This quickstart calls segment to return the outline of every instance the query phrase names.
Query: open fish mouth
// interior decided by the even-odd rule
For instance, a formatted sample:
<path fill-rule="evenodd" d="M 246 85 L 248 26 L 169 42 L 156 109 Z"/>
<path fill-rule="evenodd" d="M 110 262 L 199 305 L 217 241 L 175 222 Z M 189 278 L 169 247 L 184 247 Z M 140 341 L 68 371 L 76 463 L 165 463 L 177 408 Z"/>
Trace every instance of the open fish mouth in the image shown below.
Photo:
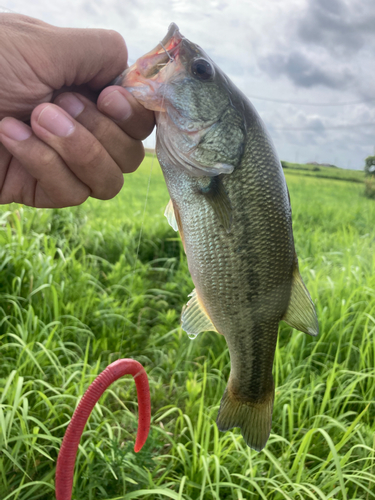
<path fill-rule="evenodd" d="M 206 57 L 201 48 L 197 45 L 191 42 L 181 34 L 177 25 L 173 22 L 169 27 L 167 34 L 163 39 L 155 48 L 138 59 L 138 60 L 113 82 L 114 85 L 121 85 L 133 94 L 134 97 L 146 108 L 154 111 L 165 112 L 168 98 L 167 93 L 167 87 L 171 88 L 168 84 L 172 82 L 176 84 L 186 78 L 194 78 L 191 65 L 192 61 Z"/>
<path fill-rule="evenodd" d="M 183 64 L 187 48 L 191 44 L 186 38 L 182 36 L 177 25 L 173 22 L 169 27 L 167 34 L 159 44 L 152 50 L 140 58 L 131 66 L 122 73 L 112 84 L 124 87 L 131 92 L 136 99 L 146 108 L 155 111 L 166 112 L 165 93 L 165 86 L 171 79 L 176 80 L 182 78 L 186 75 L 186 70 Z"/>
<path fill-rule="evenodd" d="M 131 66 L 122 73 L 112 84 L 126 86 L 127 88 L 145 85 L 149 85 L 149 80 L 156 80 L 161 70 L 165 68 L 170 62 L 178 62 L 181 45 L 184 38 L 180 33 L 178 26 L 173 22 L 169 27 L 167 34 L 159 44 L 152 50 L 140 58 Z M 164 75 L 164 80 L 170 75 Z M 175 72 L 176 68 L 172 70 Z"/>

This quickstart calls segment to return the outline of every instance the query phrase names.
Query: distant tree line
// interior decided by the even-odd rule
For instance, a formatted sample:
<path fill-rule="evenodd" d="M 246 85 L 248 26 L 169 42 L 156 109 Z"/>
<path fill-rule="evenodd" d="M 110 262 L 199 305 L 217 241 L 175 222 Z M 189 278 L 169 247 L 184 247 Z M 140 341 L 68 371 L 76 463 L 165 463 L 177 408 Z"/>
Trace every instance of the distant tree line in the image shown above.
<path fill-rule="evenodd" d="M 369 198 L 375 199 L 375 156 L 368 156 L 365 161 L 365 167 L 364 169 L 366 177 L 367 177 L 365 181 L 365 195 Z"/>
<path fill-rule="evenodd" d="M 368 176 L 375 176 L 375 156 L 368 156 L 365 161 L 365 169 L 364 167 L 365 175 Z"/>

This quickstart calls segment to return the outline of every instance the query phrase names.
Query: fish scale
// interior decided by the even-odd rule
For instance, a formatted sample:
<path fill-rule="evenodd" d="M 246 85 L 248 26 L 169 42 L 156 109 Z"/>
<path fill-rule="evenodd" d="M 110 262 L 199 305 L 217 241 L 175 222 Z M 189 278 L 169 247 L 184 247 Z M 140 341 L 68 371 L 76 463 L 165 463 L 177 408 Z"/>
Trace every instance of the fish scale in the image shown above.
<path fill-rule="evenodd" d="M 125 72 L 122 84 L 145 106 L 156 111 L 157 133 L 156 151 L 171 198 L 165 214 L 174 229 L 179 228 L 195 289 L 182 313 L 182 326 L 192 338 L 202 331 L 213 330 L 224 335 L 229 349 L 231 364 L 229 381 L 221 402 L 217 423 L 220 431 L 239 426 L 247 444 L 258 451 L 264 447 L 270 434 L 274 396 L 272 369 L 280 319 L 313 336 L 319 332 L 314 305 L 299 273 L 293 238 L 290 201 L 284 175 L 272 142 L 255 108 L 201 49 L 181 35 L 176 25 L 171 25 L 167 35 L 159 45 Z"/>

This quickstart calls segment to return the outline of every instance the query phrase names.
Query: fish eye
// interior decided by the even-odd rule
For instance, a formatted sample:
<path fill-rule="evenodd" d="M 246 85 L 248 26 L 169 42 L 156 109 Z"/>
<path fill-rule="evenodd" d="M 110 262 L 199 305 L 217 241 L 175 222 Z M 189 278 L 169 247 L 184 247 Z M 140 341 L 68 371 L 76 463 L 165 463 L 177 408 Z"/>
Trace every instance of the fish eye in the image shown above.
<path fill-rule="evenodd" d="M 194 76 L 201 80 L 206 80 L 210 79 L 213 75 L 214 73 L 214 69 L 213 67 L 207 60 L 203 59 L 198 59 L 194 60 L 191 66 L 191 71 Z"/>

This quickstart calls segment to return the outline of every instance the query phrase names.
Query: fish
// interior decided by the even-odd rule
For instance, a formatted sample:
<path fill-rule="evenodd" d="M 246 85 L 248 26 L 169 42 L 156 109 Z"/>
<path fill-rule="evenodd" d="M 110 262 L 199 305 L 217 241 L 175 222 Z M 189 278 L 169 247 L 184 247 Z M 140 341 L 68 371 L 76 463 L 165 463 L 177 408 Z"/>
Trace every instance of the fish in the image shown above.
<path fill-rule="evenodd" d="M 181 321 L 183 330 L 192 338 L 204 331 L 215 331 L 224 336 L 229 350 L 231 364 L 230 377 L 222 397 L 216 423 L 222 432 L 239 426 L 247 446 L 259 451 L 263 449 L 270 435 L 275 392 L 272 370 L 280 320 L 292 327 L 313 336 L 318 335 L 319 327 L 314 304 L 300 274 L 293 236 L 290 197 L 281 165 L 272 141 L 259 115 L 250 101 L 200 47 L 183 36 L 176 24 L 172 23 L 166 36 L 153 50 L 141 57 L 114 82 L 122 85 L 146 108 L 156 112 L 156 154 L 162 169 L 170 197 L 165 214 L 171 226 L 179 232 L 187 258 L 188 266 L 195 288 L 182 312 Z"/>

